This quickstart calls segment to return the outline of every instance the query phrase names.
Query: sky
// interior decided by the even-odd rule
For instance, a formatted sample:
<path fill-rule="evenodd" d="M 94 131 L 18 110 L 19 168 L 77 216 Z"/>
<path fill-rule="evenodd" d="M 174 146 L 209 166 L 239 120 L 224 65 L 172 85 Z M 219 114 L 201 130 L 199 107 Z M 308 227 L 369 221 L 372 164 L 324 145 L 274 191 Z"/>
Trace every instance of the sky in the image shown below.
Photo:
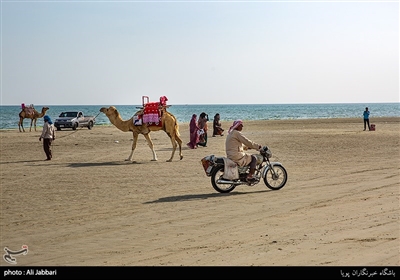
<path fill-rule="evenodd" d="M 166 96 L 169 104 L 285 104 L 308 103 L 364 103 L 399 102 L 399 1 L 165 1 L 35 1 L 1 0 L 1 105 L 39 104 L 46 105 L 134 105 L 142 103 L 142 96 L 148 96 L 150 101 L 158 101 L 160 96 Z"/>

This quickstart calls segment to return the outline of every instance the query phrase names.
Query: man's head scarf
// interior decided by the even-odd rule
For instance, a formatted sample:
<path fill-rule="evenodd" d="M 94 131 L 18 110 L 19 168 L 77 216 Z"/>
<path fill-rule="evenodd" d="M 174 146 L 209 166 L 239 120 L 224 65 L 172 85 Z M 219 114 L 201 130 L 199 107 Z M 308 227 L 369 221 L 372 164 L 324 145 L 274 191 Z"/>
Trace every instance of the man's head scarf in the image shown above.
<path fill-rule="evenodd" d="M 50 123 L 48 124 L 52 124 L 52 122 L 49 116 L 47 115 L 44 116 L 44 121 Z"/>
<path fill-rule="evenodd" d="M 239 119 L 234 121 L 232 126 L 229 128 L 228 133 L 229 134 L 234 130 L 240 125 L 243 124 L 242 120 Z"/>

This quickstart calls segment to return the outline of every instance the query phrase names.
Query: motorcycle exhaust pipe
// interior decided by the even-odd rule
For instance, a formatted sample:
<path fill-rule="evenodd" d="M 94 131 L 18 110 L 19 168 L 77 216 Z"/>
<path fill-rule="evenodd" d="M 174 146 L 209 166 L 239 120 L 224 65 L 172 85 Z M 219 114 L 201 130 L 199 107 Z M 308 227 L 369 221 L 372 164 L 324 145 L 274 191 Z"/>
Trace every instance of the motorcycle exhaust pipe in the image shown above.
<path fill-rule="evenodd" d="M 240 182 L 236 181 L 224 180 L 218 179 L 217 182 L 219 184 L 232 184 L 239 185 L 243 182 L 238 181 Z"/>

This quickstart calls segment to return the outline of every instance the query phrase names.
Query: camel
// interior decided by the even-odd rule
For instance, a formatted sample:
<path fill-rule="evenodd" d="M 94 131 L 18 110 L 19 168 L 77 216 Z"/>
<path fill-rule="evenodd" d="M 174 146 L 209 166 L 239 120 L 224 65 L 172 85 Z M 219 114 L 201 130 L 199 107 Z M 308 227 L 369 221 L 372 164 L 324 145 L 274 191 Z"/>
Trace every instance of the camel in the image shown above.
<path fill-rule="evenodd" d="M 49 107 L 43 107 L 40 113 L 33 108 L 25 108 L 20 111 L 19 116 L 20 119 L 18 124 L 20 133 L 22 127 L 22 131 L 25 132 L 23 125 L 23 121 L 26 117 L 27 118 L 31 119 L 30 130 L 31 132 L 32 124 L 34 124 L 34 128 L 36 132 L 36 123 L 38 118 L 43 118 L 46 113 L 48 109 L 49 111 Z"/>
<path fill-rule="evenodd" d="M 157 161 L 157 156 L 155 151 L 154 146 L 149 133 L 152 131 L 157 131 L 161 130 L 165 131 L 170 138 L 173 148 L 171 156 L 166 162 L 171 162 L 174 156 L 176 149 L 178 143 L 179 147 L 180 161 L 183 157 L 182 152 L 182 142 L 179 131 L 179 126 L 176 117 L 170 113 L 165 110 L 165 106 L 163 106 L 161 113 L 161 118 L 162 126 L 149 126 L 144 123 L 140 125 L 134 125 L 134 116 L 139 115 L 143 110 L 137 111 L 133 117 L 128 120 L 123 120 L 117 110 L 113 105 L 108 108 L 103 107 L 99 110 L 102 112 L 109 118 L 110 122 L 120 130 L 124 132 L 132 131 L 133 135 L 133 140 L 131 152 L 129 156 L 125 161 L 132 161 L 132 157 L 136 146 L 139 134 L 143 134 L 153 154 L 153 158 L 152 161 Z"/>

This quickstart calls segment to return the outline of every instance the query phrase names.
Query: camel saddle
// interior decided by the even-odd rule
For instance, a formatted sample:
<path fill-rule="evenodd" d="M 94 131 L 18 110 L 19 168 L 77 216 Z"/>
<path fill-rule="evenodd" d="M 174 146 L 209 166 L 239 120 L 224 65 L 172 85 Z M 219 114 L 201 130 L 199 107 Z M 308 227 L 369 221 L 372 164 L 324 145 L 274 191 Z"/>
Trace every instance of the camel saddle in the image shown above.
<path fill-rule="evenodd" d="M 26 106 L 21 109 L 25 112 L 25 116 L 28 118 L 30 118 L 34 117 L 35 110 L 34 107 L 28 106 Z"/>
<path fill-rule="evenodd" d="M 161 121 L 161 116 L 160 103 L 158 102 L 149 102 L 144 105 L 143 114 L 143 123 L 147 124 L 149 126 L 153 125 L 158 126 L 162 126 Z"/>
<path fill-rule="evenodd" d="M 143 107 L 140 108 L 142 109 L 139 113 L 135 114 L 134 121 L 135 125 L 142 125 L 142 123 L 147 124 L 147 126 L 157 126 L 162 127 L 162 122 L 161 118 L 164 110 L 170 106 L 166 105 L 167 97 L 164 96 L 160 97 L 160 102 L 149 102 L 149 100 L 147 96 L 143 96 L 142 101 Z M 147 102 L 144 101 L 146 100 Z"/>

